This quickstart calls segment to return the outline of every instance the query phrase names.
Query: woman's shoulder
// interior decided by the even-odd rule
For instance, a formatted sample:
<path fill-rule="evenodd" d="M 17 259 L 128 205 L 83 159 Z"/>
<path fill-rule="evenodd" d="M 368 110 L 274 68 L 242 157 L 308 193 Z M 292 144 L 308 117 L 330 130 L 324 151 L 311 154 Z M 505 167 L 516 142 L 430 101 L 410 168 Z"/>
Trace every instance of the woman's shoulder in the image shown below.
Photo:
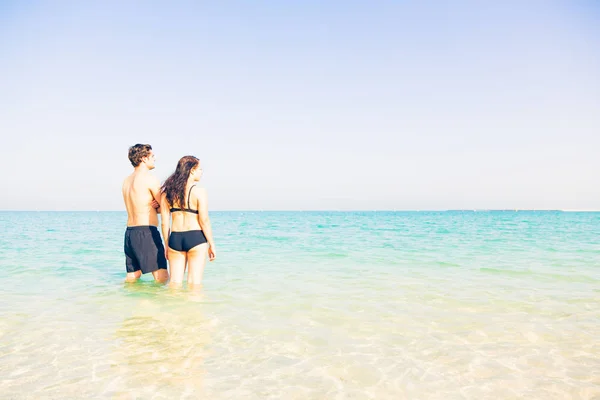
<path fill-rule="evenodd" d="M 194 185 L 191 192 L 196 195 L 199 196 L 206 194 L 206 188 L 201 186 L 195 185 Z"/>

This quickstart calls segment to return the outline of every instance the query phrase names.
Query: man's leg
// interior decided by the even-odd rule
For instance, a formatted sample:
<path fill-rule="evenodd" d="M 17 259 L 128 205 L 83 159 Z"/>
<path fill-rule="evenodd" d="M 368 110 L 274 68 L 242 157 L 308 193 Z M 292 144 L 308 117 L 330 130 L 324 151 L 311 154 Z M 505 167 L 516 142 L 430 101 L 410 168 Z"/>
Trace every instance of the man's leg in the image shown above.
<path fill-rule="evenodd" d="M 168 281 L 169 277 L 167 266 L 167 260 L 165 256 L 165 251 L 160 234 L 157 228 L 151 226 L 150 231 L 150 236 L 149 240 L 146 244 L 146 257 L 144 257 L 147 261 L 146 267 L 148 272 L 152 272 L 155 281 L 159 283 L 165 283 Z"/>
<path fill-rule="evenodd" d="M 126 282 L 134 282 L 138 280 L 141 276 L 141 270 L 138 270 L 134 272 L 127 272 L 126 277 Z"/>
<path fill-rule="evenodd" d="M 166 269 L 160 269 L 152 272 L 155 281 L 159 283 L 165 283 L 168 281 L 169 277 L 168 270 Z"/>
<path fill-rule="evenodd" d="M 165 283 L 168 279 L 167 261 L 165 257 L 165 252 L 160 235 L 156 227 L 129 227 L 126 232 L 125 245 L 125 249 L 127 269 L 127 281 L 135 281 L 140 278 L 141 274 L 152 272 L 154 278 L 156 282 Z"/>
<path fill-rule="evenodd" d="M 141 271 L 139 265 L 136 261 L 129 247 L 126 245 L 125 249 L 126 263 L 126 282 L 134 282 L 141 277 Z"/>

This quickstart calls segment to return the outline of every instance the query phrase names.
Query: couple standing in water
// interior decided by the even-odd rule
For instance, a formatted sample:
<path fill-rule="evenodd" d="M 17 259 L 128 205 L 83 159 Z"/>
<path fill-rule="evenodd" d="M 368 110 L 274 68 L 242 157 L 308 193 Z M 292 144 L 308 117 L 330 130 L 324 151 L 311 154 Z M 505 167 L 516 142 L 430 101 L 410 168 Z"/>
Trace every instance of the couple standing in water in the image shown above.
<path fill-rule="evenodd" d="M 124 180 L 122 190 L 128 216 L 124 245 L 126 260 L 127 281 L 134 282 L 143 274 L 152 273 L 156 282 L 166 282 L 169 278 L 167 259 L 170 267 L 170 284 L 177 286 L 182 285 L 186 269 L 188 270 L 188 286 L 197 286 L 201 283 L 207 255 L 211 262 L 216 258 L 216 254 L 208 212 L 206 189 L 196 186 L 202 175 L 199 159 L 192 156 L 185 156 L 180 159 L 174 173 L 168 177 L 162 186 L 157 178 L 149 172 L 155 168 L 155 156 L 149 144 L 137 144 L 129 148 L 129 159 L 135 171 Z M 158 228 L 158 213 L 161 213 L 161 230 L 167 249 L 163 245 Z"/>

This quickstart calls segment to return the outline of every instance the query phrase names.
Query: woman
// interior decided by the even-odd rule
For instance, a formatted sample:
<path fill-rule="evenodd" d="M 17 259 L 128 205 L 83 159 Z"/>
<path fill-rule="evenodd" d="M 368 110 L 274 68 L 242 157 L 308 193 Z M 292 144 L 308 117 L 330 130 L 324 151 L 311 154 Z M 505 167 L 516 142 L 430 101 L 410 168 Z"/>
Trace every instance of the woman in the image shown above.
<path fill-rule="evenodd" d="M 178 286 L 182 284 L 187 262 L 188 274 L 188 285 L 192 286 L 201 284 L 207 253 L 211 262 L 216 258 L 216 254 L 208 212 L 206 189 L 196 186 L 202 175 L 199 159 L 193 156 L 184 156 L 179 160 L 175 172 L 167 178 L 162 187 L 161 204 L 161 221 L 163 237 L 168 244 L 166 255 L 169 261 L 171 285 Z"/>

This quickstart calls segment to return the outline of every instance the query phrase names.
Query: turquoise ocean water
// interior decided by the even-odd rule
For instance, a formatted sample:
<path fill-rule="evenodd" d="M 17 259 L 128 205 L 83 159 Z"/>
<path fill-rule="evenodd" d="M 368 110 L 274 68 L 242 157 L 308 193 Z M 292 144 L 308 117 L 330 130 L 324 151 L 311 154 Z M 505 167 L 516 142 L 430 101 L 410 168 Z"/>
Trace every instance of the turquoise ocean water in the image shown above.
<path fill-rule="evenodd" d="M 203 291 L 176 290 L 154 284 L 148 275 L 136 284 L 124 284 L 123 234 L 126 215 L 121 212 L 0 212 L 0 266 L 3 278 L 0 302 L 0 388 L 1 398 L 238 399 L 600 399 L 600 213 L 530 212 L 211 212 L 219 259 L 206 267 Z"/>

